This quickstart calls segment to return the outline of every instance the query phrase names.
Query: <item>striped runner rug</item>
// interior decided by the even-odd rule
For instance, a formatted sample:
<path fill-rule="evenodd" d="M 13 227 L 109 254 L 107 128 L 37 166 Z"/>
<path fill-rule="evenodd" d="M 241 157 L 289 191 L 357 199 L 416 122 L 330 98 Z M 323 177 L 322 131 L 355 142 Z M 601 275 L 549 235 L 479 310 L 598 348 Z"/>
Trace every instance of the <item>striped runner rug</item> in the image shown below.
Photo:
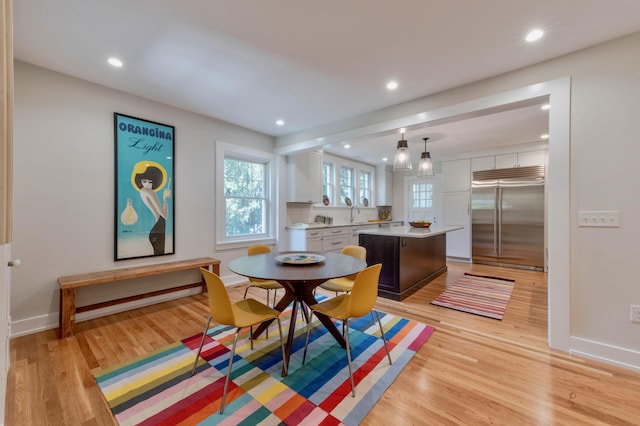
<path fill-rule="evenodd" d="M 496 319 L 502 320 L 504 316 L 514 285 L 514 280 L 476 275 L 466 273 L 450 287 L 432 301 L 431 304 Z"/>
<path fill-rule="evenodd" d="M 378 325 L 367 316 L 350 323 L 350 338 L 357 397 L 352 397 L 345 351 L 316 319 L 313 323 L 306 363 L 301 365 L 307 323 L 298 319 L 287 378 L 281 378 L 282 359 L 276 325 L 270 326 L 269 338 L 262 336 L 254 342 L 254 349 L 250 350 L 249 331 L 245 329 L 239 336 L 224 413 L 220 415 L 219 410 L 235 328 L 219 326 L 208 331 L 198 367 L 194 376 L 190 375 L 202 334 L 196 335 L 133 360 L 96 373 L 96 380 L 117 421 L 122 425 L 239 425 L 296 425 L 301 424 L 358 425 L 435 329 L 431 326 L 388 314 L 380 313 L 393 363 L 389 365 Z M 284 334 L 290 319 L 289 310 L 282 315 Z"/>

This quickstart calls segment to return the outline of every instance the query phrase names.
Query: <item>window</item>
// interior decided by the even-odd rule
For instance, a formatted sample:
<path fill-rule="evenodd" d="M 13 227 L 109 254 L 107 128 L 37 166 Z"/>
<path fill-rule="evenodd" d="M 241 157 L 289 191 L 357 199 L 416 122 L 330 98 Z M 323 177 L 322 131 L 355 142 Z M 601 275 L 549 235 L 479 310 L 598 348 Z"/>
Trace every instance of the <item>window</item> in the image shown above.
<path fill-rule="evenodd" d="M 332 163 L 323 163 L 322 182 L 323 182 L 323 199 L 325 205 L 329 205 L 334 195 L 335 183 L 334 171 L 334 167 Z M 326 200 L 324 196 L 328 196 Z"/>
<path fill-rule="evenodd" d="M 346 200 L 348 197 L 352 204 L 362 207 L 373 207 L 375 203 L 374 197 L 375 189 L 375 168 L 369 165 L 329 154 L 325 152 L 323 155 L 323 168 L 322 172 L 323 186 L 323 194 L 328 197 L 323 200 L 325 206 L 338 207 L 348 207 Z"/>
<path fill-rule="evenodd" d="M 368 207 L 371 199 L 371 193 L 372 189 L 371 184 L 371 172 L 366 172 L 360 171 L 359 174 L 360 179 L 359 180 L 359 191 L 360 195 L 359 202 L 362 206 Z"/>
<path fill-rule="evenodd" d="M 226 218 L 225 231 L 225 237 L 242 235 L 249 236 L 264 234 L 266 228 L 265 217 L 267 201 L 265 187 L 266 165 L 262 163 L 234 158 L 224 158 L 224 180 L 225 214 Z"/>
<path fill-rule="evenodd" d="M 414 183 L 412 186 L 412 208 L 433 208 L 433 184 L 429 183 Z"/>
<path fill-rule="evenodd" d="M 347 206 L 351 204 L 346 202 L 347 198 L 353 201 L 354 189 L 354 168 L 342 167 L 340 169 L 340 205 Z"/>
<path fill-rule="evenodd" d="M 273 240 L 275 218 L 272 217 L 271 194 L 273 194 L 273 186 L 271 171 L 273 158 L 271 154 L 223 143 L 218 143 L 216 151 L 216 166 L 217 180 L 216 203 L 220 207 L 216 209 L 216 222 L 217 248 L 230 248 L 243 247 L 257 240 Z"/>

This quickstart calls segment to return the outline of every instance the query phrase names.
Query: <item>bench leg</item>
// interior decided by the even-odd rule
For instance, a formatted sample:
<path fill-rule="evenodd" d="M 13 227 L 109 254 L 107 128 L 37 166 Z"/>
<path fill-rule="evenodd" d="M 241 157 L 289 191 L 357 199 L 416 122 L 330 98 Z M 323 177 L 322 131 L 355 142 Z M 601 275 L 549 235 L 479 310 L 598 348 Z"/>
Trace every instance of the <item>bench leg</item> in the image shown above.
<path fill-rule="evenodd" d="M 60 338 L 64 338 L 72 336 L 74 332 L 76 309 L 76 295 L 75 288 L 69 288 L 65 289 L 60 289 L 60 318 L 59 322 L 60 332 Z"/>

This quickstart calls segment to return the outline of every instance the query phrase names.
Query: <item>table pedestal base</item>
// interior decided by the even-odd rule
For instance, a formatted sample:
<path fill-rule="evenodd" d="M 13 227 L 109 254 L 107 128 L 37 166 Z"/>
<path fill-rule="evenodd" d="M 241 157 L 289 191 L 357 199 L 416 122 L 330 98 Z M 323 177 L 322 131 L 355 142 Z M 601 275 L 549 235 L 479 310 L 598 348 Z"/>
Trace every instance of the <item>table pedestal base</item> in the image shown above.
<path fill-rule="evenodd" d="M 297 318 L 299 306 L 302 307 L 304 316 L 308 320 L 307 307 L 318 303 L 314 294 L 314 289 L 327 280 L 312 280 L 301 282 L 297 281 L 293 283 L 289 281 L 282 281 L 278 280 L 285 290 L 285 294 L 276 304 L 275 309 L 282 312 L 293 302 L 290 324 L 287 339 L 285 345 L 285 362 L 288 367 L 291 350 L 295 332 L 295 323 Z M 318 318 L 339 344 L 344 348 L 346 347 L 346 341 L 341 333 L 330 318 L 321 314 L 316 314 Z M 260 324 L 253 332 L 253 339 L 257 339 L 273 321 Z"/>

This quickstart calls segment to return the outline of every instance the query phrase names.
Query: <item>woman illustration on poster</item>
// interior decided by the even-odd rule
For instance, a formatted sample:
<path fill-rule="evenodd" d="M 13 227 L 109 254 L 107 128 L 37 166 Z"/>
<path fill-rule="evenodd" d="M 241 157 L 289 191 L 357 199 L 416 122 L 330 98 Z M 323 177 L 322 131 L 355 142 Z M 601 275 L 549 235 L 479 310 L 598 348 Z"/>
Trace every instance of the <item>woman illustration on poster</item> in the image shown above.
<path fill-rule="evenodd" d="M 160 255 L 165 253 L 165 243 L 166 221 L 168 217 L 168 202 L 171 192 L 168 184 L 163 193 L 163 201 L 161 206 L 160 200 L 157 194 L 165 185 L 167 181 L 167 173 L 163 166 L 155 162 L 149 161 L 140 161 L 134 166 L 132 174 L 132 182 L 134 186 L 138 188 L 142 200 L 152 213 L 156 221 L 149 233 L 149 240 L 153 248 L 154 255 Z"/>

